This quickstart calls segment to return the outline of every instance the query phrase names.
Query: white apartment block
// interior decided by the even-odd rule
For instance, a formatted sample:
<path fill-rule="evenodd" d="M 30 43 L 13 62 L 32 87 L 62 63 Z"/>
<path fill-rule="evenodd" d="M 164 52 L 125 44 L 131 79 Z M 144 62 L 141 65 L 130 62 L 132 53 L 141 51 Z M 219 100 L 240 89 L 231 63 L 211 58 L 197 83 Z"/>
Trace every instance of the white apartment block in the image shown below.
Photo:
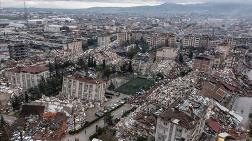
<path fill-rule="evenodd" d="M 44 79 L 48 77 L 49 77 L 49 68 L 44 66 L 30 66 L 28 67 L 21 67 L 15 68 L 6 72 L 6 76 L 8 80 L 8 81 L 11 85 L 11 87 L 19 87 L 23 89 L 21 90 L 26 90 L 33 87 L 37 86 L 40 82 L 40 81 L 43 77 Z"/>
<path fill-rule="evenodd" d="M 101 101 L 103 102 L 105 98 L 106 82 L 102 80 L 98 80 L 90 78 L 79 76 L 81 75 L 75 75 L 71 76 L 65 77 L 63 79 L 62 94 L 69 98 L 76 98 L 93 101 Z"/>
<path fill-rule="evenodd" d="M 202 132 L 205 124 L 204 120 L 194 119 L 185 113 L 178 111 L 167 110 L 158 117 L 157 121 L 155 137 L 155 141 L 198 141 L 198 139 Z"/>
<path fill-rule="evenodd" d="M 189 35 L 188 35 L 184 37 L 183 40 L 183 46 L 186 47 L 199 47 L 200 45 L 200 38 L 195 36 Z"/>

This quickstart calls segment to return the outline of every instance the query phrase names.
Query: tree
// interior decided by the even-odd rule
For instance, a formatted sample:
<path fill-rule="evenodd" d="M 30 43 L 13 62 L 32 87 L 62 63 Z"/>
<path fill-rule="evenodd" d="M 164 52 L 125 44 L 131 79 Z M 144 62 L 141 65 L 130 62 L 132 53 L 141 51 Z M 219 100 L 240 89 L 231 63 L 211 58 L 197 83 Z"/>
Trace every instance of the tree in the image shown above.
<path fill-rule="evenodd" d="M 121 71 L 124 72 L 126 71 L 126 64 L 124 63 L 120 68 Z"/>
<path fill-rule="evenodd" d="M 94 60 L 93 63 L 93 67 L 96 68 L 97 64 L 96 65 L 96 60 Z"/>
<path fill-rule="evenodd" d="M 83 43 L 82 44 L 82 50 L 85 51 L 88 49 L 88 45 Z"/>
<path fill-rule="evenodd" d="M 114 82 L 111 82 L 108 88 L 110 90 L 114 90 L 115 88 L 114 84 L 112 83 Z"/>
<path fill-rule="evenodd" d="M 128 72 L 133 72 L 132 61 L 129 62 Z"/>
<path fill-rule="evenodd" d="M 179 57 L 179 61 L 181 64 L 184 63 L 183 56 L 180 52 Z"/>
<path fill-rule="evenodd" d="M 29 97 L 28 92 L 25 92 L 25 103 L 28 103 L 30 98 Z"/>
<path fill-rule="evenodd" d="M 128 57 L 131 59 L 138 53 L 140 49 L 137 47 L 133 48 L 131 48 L 128 52 Z"/>
<path fill-rule="evenodd" d="M 52 76 L 53 75 L 55 70 L 55 66 L 53 66 L 53 65 L 50 61 L 49 63 L 49 68 L 50 76 Z"/>
<path fill-rule="evenodd" d="M 0 140 L 3 141 L 9 141 L 10 139 L 11 134 L 10 133 L 10 128 L 8 124 L 9 123 L 6 123 L 2 115 L 0 117 L 1 118 L 0 121 L 0 134 L 1 132 L 0 136 Z"/>
<path fill-rule="evenodd" d="M 137 141 L 147 141 L 147 138 L 140 136 L 138 138 L 137 136 Z"/>
<path fill-rule="evenodd" d="M 81 58 L 80 58 L 77 63 L 78 66 L 80 66 L 80 68 L 84 68 L 86 65 L 85 61 Z"/>
<path fill-rule="evenodd" d="M 110 74 L 111 74 L 111 70 L 109 68 L 105 68 L 105 70 L 103 72 L 103 77 L 109 78 Z"/>
<path fill-rule="evenodd" d="M 91 57 L 89 55 L 88 60 L 88 67 L 91 67 L 92 63 L 91 61 Z"/>
<path fill-rule="evenodd" d="M 113 125 L 113 115 L 112 117 L 111 113 L 106 113 L 104 117 L 104 123 L 106 123 L 108 125 Z"/>
<path fill-rule="evenodd" d="M 32 101 L 40 99 L 42 96 L 42 94 L 38 87 L 34 87 L 29 89 L 29 93 L 31 98 L 31 100 L 34 100 Z M 42 86 L 42 85 L 41 84 L 41 86 Z"/>
<path fill-rule="evenodd" d="M 189 54 L 189 58 L 192 59 L 193 57 L 193 53 L 192 49 L 190 49 Z"/>
<path fill-rule="evenodd" d="M 105 71 L 106 66 L 106 62 L 104 58 L 102 66 Z"/>
<path fill-rule="evenodd" d="M 20 109 L 22 104 L 21 101 L 22 101 L 21 98 L 15 95 L 14 96 L 11 100 L 12 107 L 14 111 L 19 110 Z"/>

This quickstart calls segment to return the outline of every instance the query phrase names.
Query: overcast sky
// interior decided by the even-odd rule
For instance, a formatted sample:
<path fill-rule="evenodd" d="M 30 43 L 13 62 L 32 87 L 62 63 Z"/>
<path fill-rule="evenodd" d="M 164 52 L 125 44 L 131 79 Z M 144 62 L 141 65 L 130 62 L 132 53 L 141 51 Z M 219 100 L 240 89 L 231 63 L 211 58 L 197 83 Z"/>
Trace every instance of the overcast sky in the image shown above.
<path fill-rule="evenodd" d="M 78 8 L 102 7 L 130 7 L 135 6 L 152 5 L 156 5 L 168 2 L 170 3 L 189 4 L 195 3 L 214 2 L 239 2 L 237 3 L 244 2 L 242 3 L 251 2 L 252 0 L 26 0 L 26 3 L 27 7 L 44 8 L 69 8 L 73 9 Z M 1 2 L 2 7 L 23 7 L 23 1 L 25 0 L 0 0 Z"/>

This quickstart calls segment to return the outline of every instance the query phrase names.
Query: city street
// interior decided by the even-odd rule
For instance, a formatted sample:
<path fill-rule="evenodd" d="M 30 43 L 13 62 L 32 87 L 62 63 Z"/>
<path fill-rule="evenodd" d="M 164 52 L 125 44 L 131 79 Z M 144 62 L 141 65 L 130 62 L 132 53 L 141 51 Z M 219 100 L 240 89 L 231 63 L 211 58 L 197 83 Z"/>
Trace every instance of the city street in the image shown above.
<path fill-rule="evenodd" d="M 66 141 L 75 141 L 75 139 L 79 139 L 79 141 L 89 141 L 89 137 L 95 133 L 96 131 L 96 125 L 98 125 L 98 127 L 104 127 L 104 121 L 105 120 L 101 119 L 100 120 L 90 126 L 77 134 L 73 135 L 67 135 L 61 140 Z M 127 104 L 124 105 L 116 110 L 112 112 L 112 115 L 116 117 L 118 117 L 122 115 L 123 111 L 127 110 L 131 108 L 131 106 Z M 86 134 L 85 132 L 86 130 Z"/>

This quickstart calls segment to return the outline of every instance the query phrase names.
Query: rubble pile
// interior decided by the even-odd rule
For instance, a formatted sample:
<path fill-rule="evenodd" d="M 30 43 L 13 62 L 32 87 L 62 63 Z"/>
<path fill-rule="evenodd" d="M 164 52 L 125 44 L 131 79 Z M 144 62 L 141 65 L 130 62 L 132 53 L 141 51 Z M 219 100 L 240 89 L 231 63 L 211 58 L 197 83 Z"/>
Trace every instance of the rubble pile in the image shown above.
<path fill-rule="evenodd" d="M 116 126 L 117 131 L 117 136 L 119 139 L 123 139 L 127 138 L 136 137 L 136 135 L 143 136 L 155 135 L 156 119 L 159 114 L 163 112 L 167 108 L 173 106 L 178 108 L 182 111 L 187 111 L 192 107 L 197 107 L 192 111 L 196 116 L 201 117 L 204 112 L 205 108 L 208 103 L 209 99 L 203 97 L 198 95 L 198 90 L 193 86 L 196 84 L 197 78 L 194 76 L 198 76 L 193 72 L 188 75 L 182 78 L 180 77 L 172 81 L 168 80 L 165 84 L 164 82 L 160 85 L 158 85 L 151 90 L 147 92 L 146 99 L 145 101 L 143 96 L 141 102 L 137 98 L 133 99 L 138 101 L 137 103 L 144 103 L 138 107 L 136 111 L 131 114 L 127 117 L 121 120 Z"/>
<path fill-rule="evenodd" d="M 85 103 L 78 100 L 65 99 L 61 99 L 54 97 L 43 97 L 39 100 L 37 100 L 32 103 L 45 105 L 45 111 L 48 112 L 61 112 L 66 114 L 67 118 L 68 129 L 69 131 L 71 130 L 80 128 L 86 121 L 86 115 L 85 110 L 92 107 L 89 103 Z M 74 119 L 75 121 L 75 126 L 74 123 Z"/>
<path fill-rule="evenodd" d="M 180 77 L 169 82 L 165 84 L 162 84 L 148 96 L 148 99 L 157 103 L 159 103 L 163 105 L 164 106 L 168 106 L 178 99 L 183 99 L 187 97 L 192 94 L 196 95 L 198 92 L 198 90 L 194 87 L 196 82 L 197 82 L 197 78 L 194 76 L 197 76 L 197 74 L 193 72 L 192 73 L 184 77 Z"/>

